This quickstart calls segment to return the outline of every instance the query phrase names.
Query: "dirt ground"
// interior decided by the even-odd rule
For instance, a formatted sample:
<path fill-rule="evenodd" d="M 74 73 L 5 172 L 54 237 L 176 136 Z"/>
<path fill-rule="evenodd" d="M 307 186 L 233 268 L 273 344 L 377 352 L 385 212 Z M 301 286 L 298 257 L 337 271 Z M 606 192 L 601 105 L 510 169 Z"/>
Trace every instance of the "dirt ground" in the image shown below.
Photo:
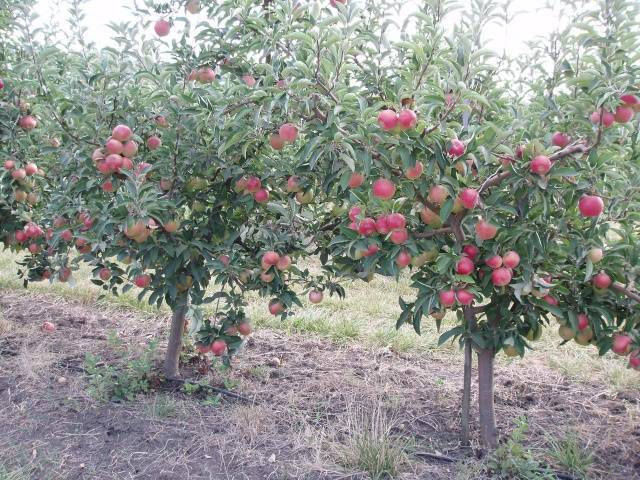
<path fill-rule="evenodd" d="M 369 478 L 365 474 L 345 465 L 355 408 L 382 412 L 395 437 L 411 439 L 411 448 L 398 479 L 451 479 L 484 478 L 472 469 L 477 463 L 473 450 L 461 448 L 458 442 L 462 357 L 454 360 L 433 355 L 404 355 L 352 345 L 339 347 L 322 338 L 291 336 L 267 330 L 254 333 L 226 378 L 233 391 L 251 399 L 247 402 L 225 398 L 217 405 L 203 405 L 203 397 L 159 388 L 126 403 L 100 402 L 89 396 L 82 366 L 86 351 L 109 359 L 108 332 L 115 330 L 128 345 L 141 345 L 160 336 L 168 321 L 116 308 L 63 300 L 53 296 L 24 292 L 0 291 L 0 465 L 8 470 L 21 468 L 24 476 L 0 478 L 73 479 L 345 479 Z M 535 450 L 551 437 L 560 438 L 571 429 L 594 455 L 595 462 L 589 478 L 625 479 L 640 478 L 640 401 L 635 391 L 613 393 L 598 385 L 573 383 L 543 365 L 523 362 L 497 368 L 496 409 L 501 433 L 512 431 L 516 417 L 528 417 L 527 444 Z M 171 415 L 157 415 L 153 407 L 160 400 L 171 403 Z M 45 334 L 38 328 L 46 319 L 57 324 L 56 332 Z M 455 464 L 425 456 L 421 452 L 436 453 L 455 459 Z M 212 382 L 222 383 L 219 373 L 209 373 Z M 186 368 L 189 377 L 197 374 Z"/>

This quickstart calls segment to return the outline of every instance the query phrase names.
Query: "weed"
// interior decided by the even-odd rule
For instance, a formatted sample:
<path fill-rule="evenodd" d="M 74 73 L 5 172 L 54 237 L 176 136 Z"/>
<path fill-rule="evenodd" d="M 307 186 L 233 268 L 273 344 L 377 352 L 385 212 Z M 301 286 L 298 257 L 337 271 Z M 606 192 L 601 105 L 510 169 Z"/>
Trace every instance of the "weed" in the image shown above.
<path fill-rule="evenodd" d="M 157 395 L 148 405 L 148 409 L 149 415 L 155 419 L 162 419 L 175 416 L 177 412 L 177 404 L 175 400 L 171 397 L 166 395 Z"/>
<path fill-rule="evenodd" d="M 552 459 L 568 473 L 577 478 L 587 478 L 587 474 L 594 460 L 593 455 L 580 445 L 579 437 L 574 432 L 569 432 L 563 439 L 549 439 L 549 454 Z"/>

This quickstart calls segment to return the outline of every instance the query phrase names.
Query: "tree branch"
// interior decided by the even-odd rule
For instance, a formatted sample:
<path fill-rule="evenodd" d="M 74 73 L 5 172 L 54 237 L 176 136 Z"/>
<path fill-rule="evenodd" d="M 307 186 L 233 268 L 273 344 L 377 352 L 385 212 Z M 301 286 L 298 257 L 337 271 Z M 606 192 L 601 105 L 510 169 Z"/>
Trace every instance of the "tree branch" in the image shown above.
<path fill-rule="evenodd" d="M 620 282 L 614 282 L 611 288 L 616 291 L 624 295 L 638 303 L 640 303 L 640 293 L 637 292 L 626 286 Z"/>

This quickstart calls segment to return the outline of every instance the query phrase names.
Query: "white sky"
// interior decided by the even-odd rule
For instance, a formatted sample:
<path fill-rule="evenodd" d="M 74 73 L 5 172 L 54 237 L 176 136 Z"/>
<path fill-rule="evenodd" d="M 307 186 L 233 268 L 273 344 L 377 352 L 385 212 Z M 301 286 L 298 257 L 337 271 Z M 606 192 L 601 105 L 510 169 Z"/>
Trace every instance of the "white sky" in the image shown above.
<path fill-rule="evenodd" d="M 540 35 L 545 36 L 558 27 L 559 16 L 555 18 L 548 10 L 540 11 L 546 2 L 542 0 L 514 0 L 512 11 L 523 11 L 524 13 L 516 17 L 506 30 L 500 26 L 493 26 L 486 31 L 487 36 L 491 41 L 491 48 L 502 54 L 503 48 L 511 56 L 527 51 L 525 42 L 531 40 Z M 88 0 L 83 3 L 83 8 L 86 15 L 87 35 L 89 40 L 94 42 L 99 46 L 105 46 L 110 43 L 111 31 L 106 25 L 110 22 L 120 22 L 127 21 L 130 17 L 129 10 L 125 7 L 134 5 L 132 0 Z M 59 16 L 61 10 L 57 0 L 39 0 L 36 7 L 42 21 L 48 20 L 54 15 Z M 405 7 L 406 12 L 411 11 L 420 0 L 407 0 Z M 449 17 L 450 22 L 454 20 L 458 13 L 454 13 Z M 463 0 L 468 5 L 472 0 Z M 328 3 L 329 0 L 316 0 Z M 202 0 L 203 5 L 208 0 Z"/>

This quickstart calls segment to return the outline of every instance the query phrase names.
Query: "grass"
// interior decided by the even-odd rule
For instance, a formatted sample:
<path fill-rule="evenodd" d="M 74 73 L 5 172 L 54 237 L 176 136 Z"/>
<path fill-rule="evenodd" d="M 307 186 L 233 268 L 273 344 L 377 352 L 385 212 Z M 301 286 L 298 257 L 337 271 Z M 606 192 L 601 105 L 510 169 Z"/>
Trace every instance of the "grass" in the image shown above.
<path fill-rule="evenodd" d="M 147 406 L 149 416 L 156 420 L 164 419 L 176 416 L 178 412 L 178 408 L 176 400 L 173 397 L 165 395 L 156 395 L 153 399 Z"/>
<path fill-rule="evenodd" d="M 0 480 L 28 480 L 32 478 L 31 474 L 33 469 L 25 467 L 17 468 L 13 469 L 0 462 Z"/>
<path fill-rule="evenodd" d="M 267 310 L 267 300 L 252 293 L 248 295 L 247 313 L 255 326 L 291 333 L 310 334 L 327 338 L 339 345 L 356 342 L 374 348 L 386 348 L 397 352 L 427 354 L 446 359 L 461 355 L 457 343 L 448 343 L 438 347 L 438 333 L 433 320 L 427 317 L 423 318 L 422 335 L 417 335 L 410 326 L 404 326 L 399 330 L 395 330 L 395 322 L 399 314 L 398 295 L 410 300 L 414 293 L 406 276 L 397 282 L 391 278 L 378 277 L 369 283 L 355 282 L 346 285 L 347 296 L 343 301 L 336 297 L 326 297 L 322 304 L 314 305 L 307 303 L 304 308 L 298 309 L 295 316 L 284 321 L 270 315 Z M 518 362 L 541 361 L 568 378 L 579 381 L 601 382 L 614 390 L 631 389 L 640 390 L 640 376 L 629 371 L 624 360 L 609 354 L 600 359 L 594 347 L 583 347 L 571 343 L 558 348 L 560 341 L 554 325 L 543 333 L 542 339 L 533 343 L 535 351 L 528 352 L 524 360 L 507 358 L 498 354 L 498 362 L 504 365 Z M 73 276 L 75 282 L 66 284 L 45 282 L 30 284 L 29 289 L 36 292 L 52 293 L 66 298 L 94 304 L 102 291 L 90 282 L 91 270 L 83 265 Z M 145 301 L 137 300 L 137 288 L 119 297 L 108 296 L 98 302 L 121 307 L 152 316 L 170 313 L 164 304 L 159 310 Z M 0 256 L 0 288 L 22 289 L 22 282 L 15 274 L 17 268 L 14 262 L 20 257 L 4 251 Z M 443 330 L 457 321 L 451 313 L 443 322 Z M 205 306 L 205 314 L 212 314 L 213 306 Z"/>
<path fill-rule="evenodd" d="M 587 479 L 589 471 L 594 461 L 593 455 L 584 447 L 581 446 L 577 433 L 569 432 L 563 439 L 549 439 L 549 455 L 553 462 L 560 466 L 562 470 L 570 474 L 577 479 Z"/>

